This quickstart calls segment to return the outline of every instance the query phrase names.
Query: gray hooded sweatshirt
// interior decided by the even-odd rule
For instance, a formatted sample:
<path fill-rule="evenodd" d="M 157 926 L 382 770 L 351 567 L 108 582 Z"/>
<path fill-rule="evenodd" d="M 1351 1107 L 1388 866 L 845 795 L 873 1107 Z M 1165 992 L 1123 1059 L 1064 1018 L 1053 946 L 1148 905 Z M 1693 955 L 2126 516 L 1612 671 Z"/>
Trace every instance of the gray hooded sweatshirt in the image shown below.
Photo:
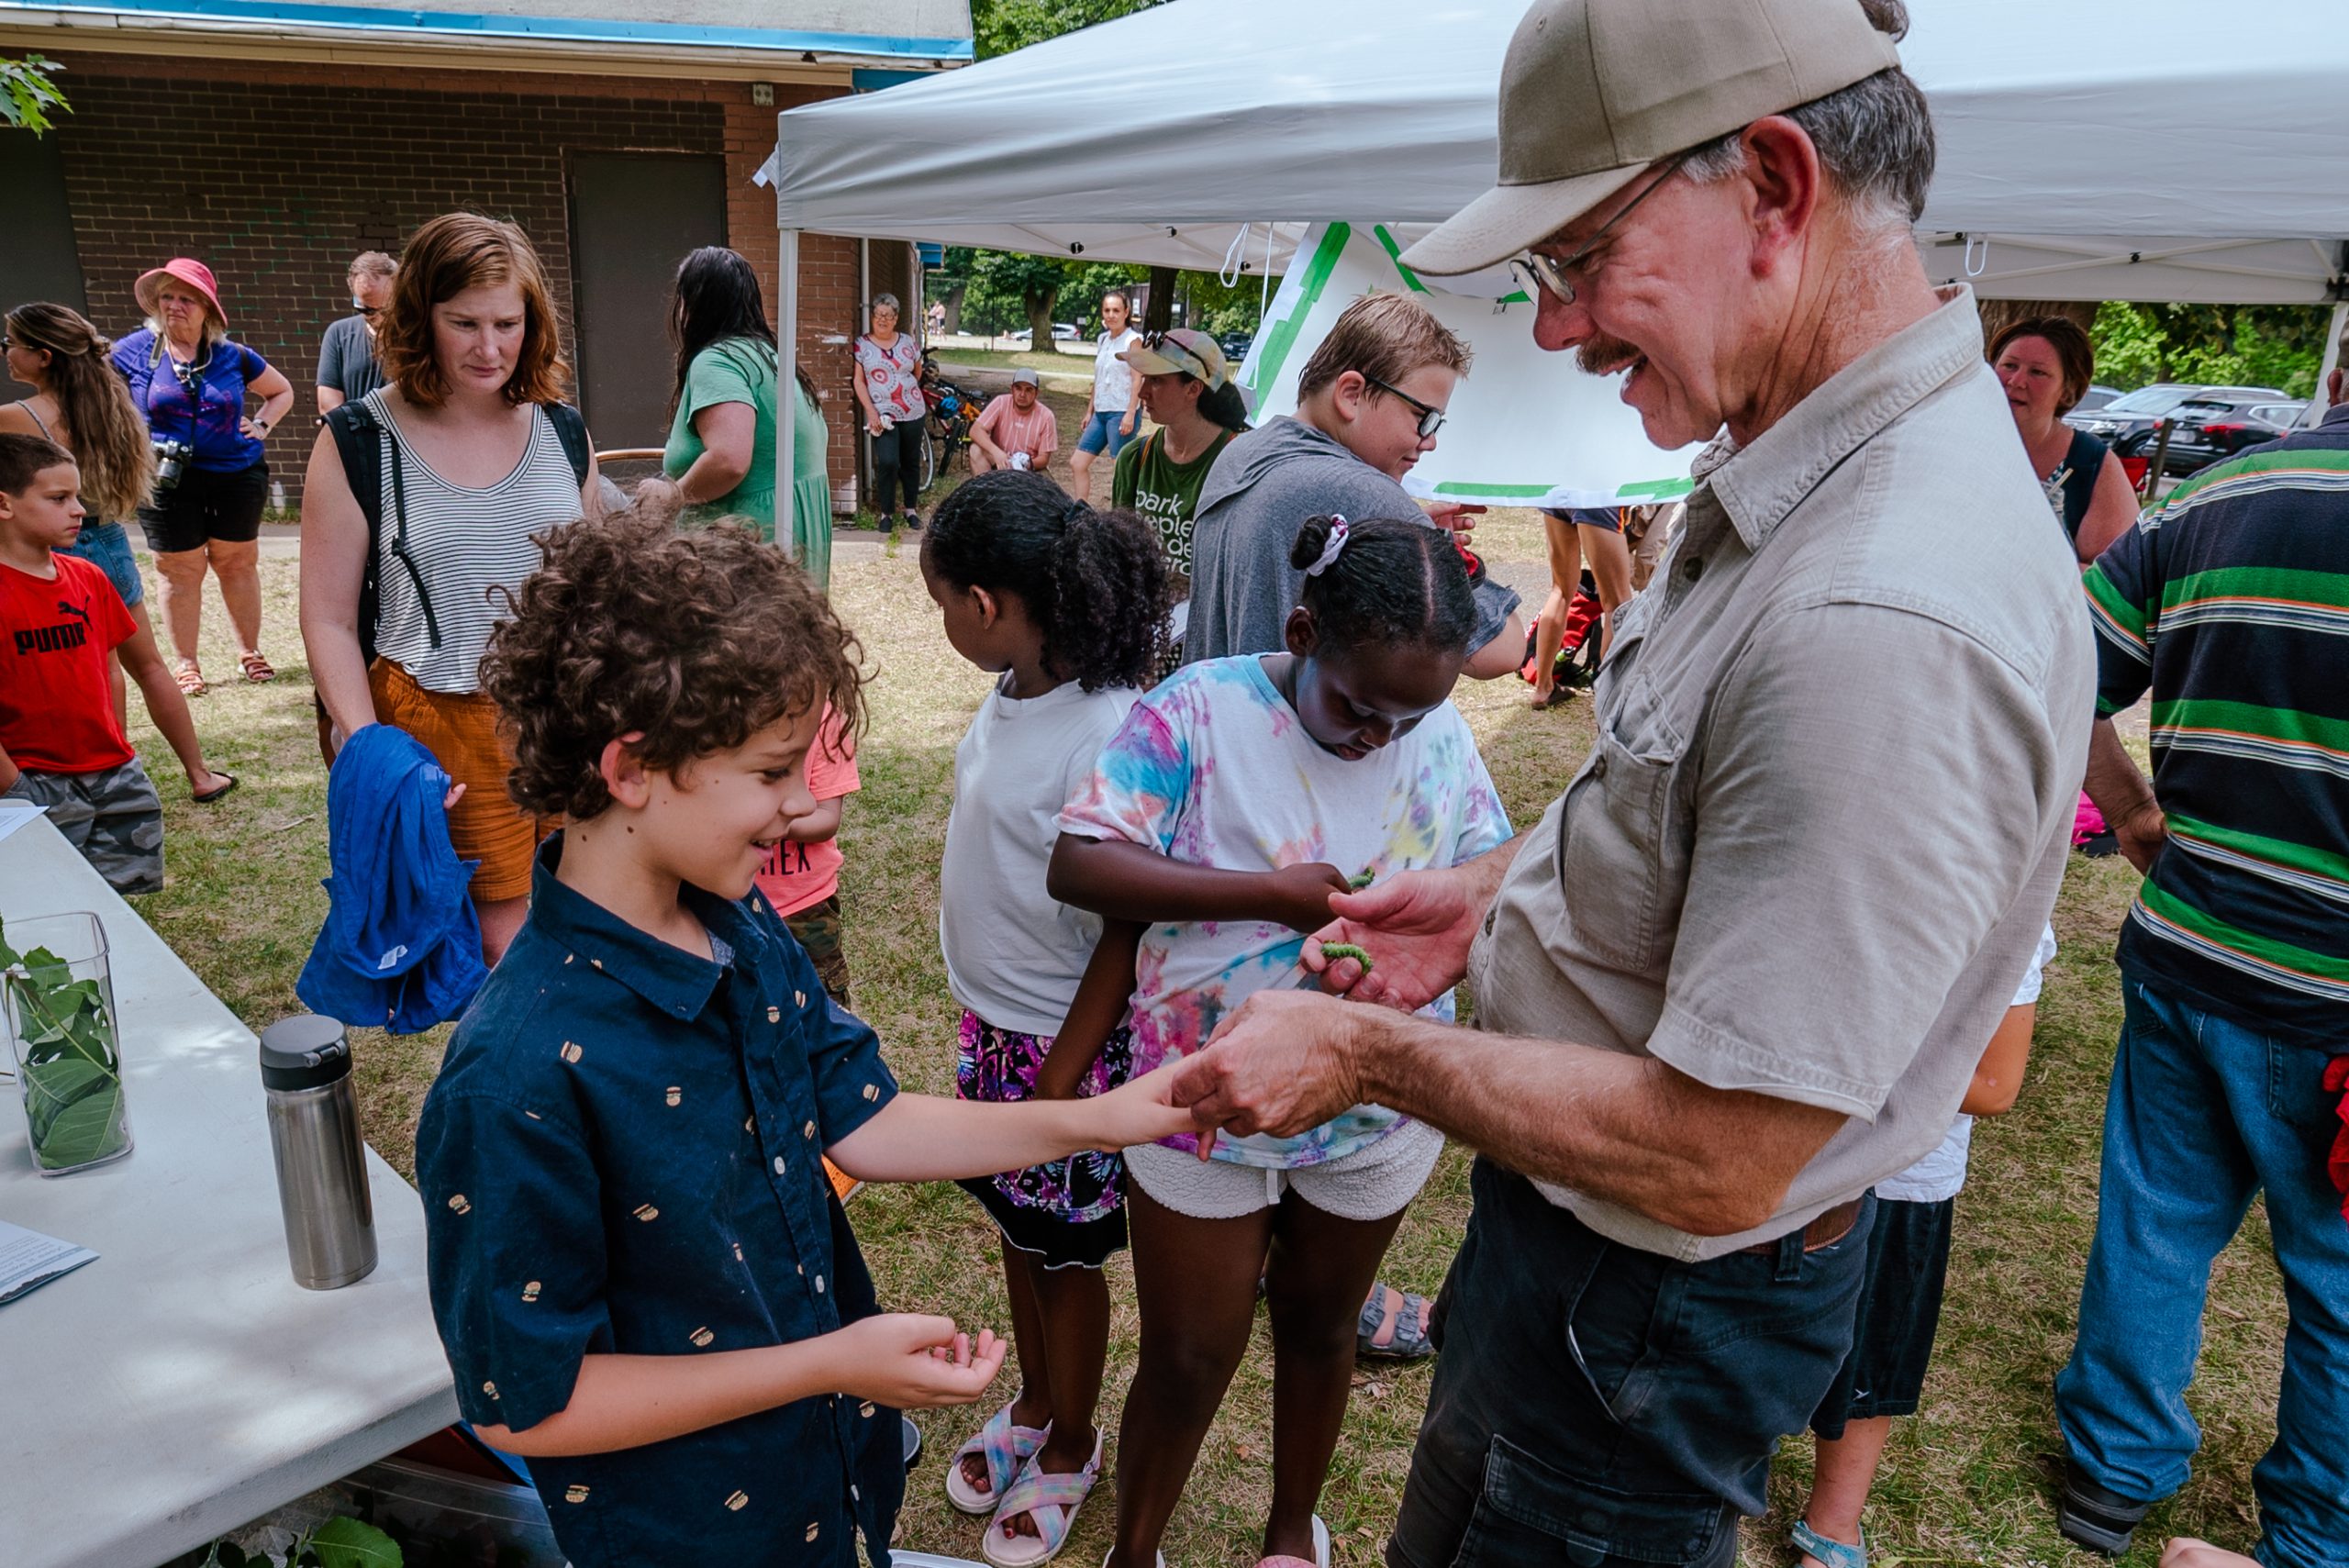
<path fill-rule="evenodd" d="M 1285 415 L 1237 438 L 1218 457 L 1200 491 L 1194 532 L 1192 593 L 1184 642 L 1184 662 L 1283 649 L 1287 614 L 1299 601 L 1305 574 L 1288 561 L 1298 528 L 1309 517 L 1337 514 L 1352 519 L 1380 517 L 1423 519 L 1426 516 L 1398 483 L 1357 458 L 1334 438 Z M 1498 636 L 1520 602 L 1518 595 L 1488 578 L 1475 587 L 1478 623 L 1469 649 L 1473 652 Z"/>

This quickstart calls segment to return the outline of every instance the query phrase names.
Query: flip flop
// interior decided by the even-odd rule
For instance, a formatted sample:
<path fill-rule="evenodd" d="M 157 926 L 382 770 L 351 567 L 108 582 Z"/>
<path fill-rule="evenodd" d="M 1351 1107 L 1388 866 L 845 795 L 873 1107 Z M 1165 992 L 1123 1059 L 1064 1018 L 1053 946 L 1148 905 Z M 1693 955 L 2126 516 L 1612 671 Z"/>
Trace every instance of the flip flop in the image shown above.
<path fill-rule="evenodd" d="M 1865 1531 L 1858 1546 L 1841 1542 L 1820 1535 L 1809 1526 L 1807 1519 L 1798 1519 L 1793 1525 L 1790 1534 L 1791 1544 L 1799 1551 L 1830 1568 L 1867 1568 L 1868 1561 Z"/>
<path fill-rule="evenodd" d="M 1330 1568 L 1331 1542 L 1329 1530 L 1319 1516 L 1316 1515 L 1311 1519 L 1314 1556 L 1310 1561 L 1287 1553 L 1261 1559 L 1256 1568 Z"/>
<path fill-rule="evenodd" d="M 1426 1359 L 1436 1352 L 1426 1332 L 1427 1307 L 1426 1297 L 1386 1285 L 1377 1298 L 1365 1298 L 1357 1324 L 1357 1359 L 1375 1359 L 1408 1362 Z M 1386 1319 L 1385 1290 L 1393 1290 L 1400 1299 L 1396 1310 L 1394 1330 L 1386 1344 L 1375 1339 Z"/>
<path fill-rule="evenodd" d="M 1098 1480 L 1103 1456 L 1103 1438 L 1098 1434 L 1091 1458 L 1079 1473 L 1049 1474 L 1041 1471 L 1036 1458 L 1031 1457 L 1003 1498 L 982 1540 L 983 1557 L 996 1568 L 1036 1568 L 1055 1557 L 1065 1544 L 1077 1513 Z M 1007 1533 L 1006 1524 L 1024 1512 L 1035 1524 L 1039 1534 L 1032 1537 Z"/>
<path fill-rule="evenodd" d="M 210 791 L 193 795 L 195 804 L 208 805 L 218 802 L 237 788 L 239 781 L 235 775 L 222 773 L 214 769 L 215 775 L 228 781 Z"/>
<path fill-rule="evenodd" d="M 1004 1488 L 1011 1485 L 1029 1458 L 1042 1445 L 1050 1429 L 1016 1426 L 1011 1420 L 1011 1404 L 1008 1404 L 990 1418 L 976 1436 L 963 1444 L 950 1461 L 946 1473 L 946 1491 L 950 1503 L 962 1513 L 975 1515 L 994 1513 Z M 974 1451 L 985 1455 L 989 1481 L 985 1492 L 979 1492 L 963 1479 L 963 1460 Z"/>

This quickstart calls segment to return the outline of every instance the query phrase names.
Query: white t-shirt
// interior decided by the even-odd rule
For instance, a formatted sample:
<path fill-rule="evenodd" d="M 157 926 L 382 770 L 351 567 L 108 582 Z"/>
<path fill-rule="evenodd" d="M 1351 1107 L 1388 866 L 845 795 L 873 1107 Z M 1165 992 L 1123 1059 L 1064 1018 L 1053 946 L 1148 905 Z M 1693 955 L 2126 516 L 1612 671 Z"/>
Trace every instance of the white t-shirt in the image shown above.
<path fill-rule="evenodd" d="M 1139 701 L 1100 756 L 1097 768 L 1060 817 L 1062 829 L 1078 837 L 1133 842 L 1186 863 L 1255 873 L 1315 861 L 1383 880 L 1403 871 L 1454 866 L 1510 837 L 1506 814 L 1463 718 L 1449 701 L 1429 713 L 1416 728 L 1358 761 L 1345 762 L 1317 745 L 1253 653 L 1187 665 Z M 1303 935 L 1280 923 L 1227 920 L 1152 924 L 1141 937 L 1133 1007 L 1135 1073 L 1197 1050 L 1222 1018 L 1257 990 L 1298 984 Z M 1343 1157 L 1383 1137 L 1400 1118 L 1389 1108 L 1360 1105 L 1300 1136 L 1220 1136 L 1216 1158 L 1261 1167 L 1297 1168 Z M 1449 995 L 1427 1011 L 1450 1018 Z M 1192 1146 L 1187 1134 L 1169 1143 Z"/>
<path fill-rule="evenodd" d="M 940 932 L 951 994 L 959 1004 L 1000 1029 L 1046 1037 L 1060 1030 L 1102 928 L 1100 917 L 1053 901 L 1046 892 L 1046 869 L 1059 831 L 1055 817 L 1091 776 L 1102 745 L 1117 731 L 1140 694 L 1128 687 L 1085 693 L 1074 680 L 1030 700 L 1006 696 L 1007 675 L 988 695 L 956 750 L 955 790 L 942 861 Z"/>
<path fill-rule="evenodd" d="M 1133 373 L 1130 366 L 1114 357 L 1138 342 L 1140 334 L 1130 327 L 1114 339 L 1105 331 L 1097 338 L 1093 395 L 1093 406 L 1096 413 L 1123 413 L 1132 405 Z"/>
<path fill-rule="evenodd" d="M 1904 1172 L 1877 1184 L 1876 1191 L 1881 1200 L 1935 1203 L 1954 1198 L 1963 1187 L 1967 1169 L 1973 1117 L 1959 1114 L 1942 1144 Z M 2042 993 L 2043 967 L 2055 956 L 2057 946 L 2051 925 L 2044 929 L 2031 964 L 2010 1006 L 2034 1005 Z"/>

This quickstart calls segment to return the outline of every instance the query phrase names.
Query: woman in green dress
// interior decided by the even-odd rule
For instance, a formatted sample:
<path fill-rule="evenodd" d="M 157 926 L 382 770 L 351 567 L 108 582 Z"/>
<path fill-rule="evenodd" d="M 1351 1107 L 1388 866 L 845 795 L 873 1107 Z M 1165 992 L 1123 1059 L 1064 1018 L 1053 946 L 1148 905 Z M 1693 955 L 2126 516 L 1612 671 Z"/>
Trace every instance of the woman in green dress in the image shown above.
<path fill-rule="evenodd" d="M 828 594 L 832 535 L 830 490 L 826 462 L 829 435 L 820 406 L 821 397 L 803 365 L 795 363 L 793 509 L 790 544 L 795 559 L 822 590 Z"/>

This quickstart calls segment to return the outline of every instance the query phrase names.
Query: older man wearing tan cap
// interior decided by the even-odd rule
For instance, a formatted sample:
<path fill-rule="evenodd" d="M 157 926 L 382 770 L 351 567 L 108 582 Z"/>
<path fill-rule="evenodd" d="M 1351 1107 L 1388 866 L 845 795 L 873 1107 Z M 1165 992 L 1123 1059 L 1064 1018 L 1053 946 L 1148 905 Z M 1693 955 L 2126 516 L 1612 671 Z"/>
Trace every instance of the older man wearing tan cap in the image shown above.
<path fill-rule="evenodd" d="M 1474 1217 L 1438 1309 L 1442 1359 L 1386 1561 L 1395 1568 L 1468 1563 L 1731 1563 L 1739 1513 L 1760 1514 L 1773 1443 L 1810 1418 L 1849 1349 L 1874 1213 L 1870 1188 L 1939 1143 L 2031 958 L 2057 892 L 2092 715 L 2093 653 L 2075 568 L 2020 451 L 1966 289 L 1932 289 L 1909 239 L 1933 166 L 1931 119 L 1894 47 L 1906 17 L 1887 0 L 1540 0 L 1520 26 L 1503 68 L 1499 184 L 1406 254 L 1412 268 L 1452 274 L 1520 258 L 1536 288 L 1538 341 L 1611 373 L 1659 446 L 1709 439 L 1682 533 L 1648 590 L 1622 611 L 1597 695 L 1598 744 L 1534 829 L 1475 863 L 1332 898 L 1341 918 L 1320 936 L 1369 951 L 1326 966 L 1324 985 L 1386 1008 L 1291 991 L 1252 997 L 1177 1084 L 1201 1118 L 1239 1131 L 1297 1129 L 1357 1101 L 1405 1110 L 1477 1147 Z M 1466 976 L 1478 1006 L 1473 1031 L 1408 1012 Z"/>

